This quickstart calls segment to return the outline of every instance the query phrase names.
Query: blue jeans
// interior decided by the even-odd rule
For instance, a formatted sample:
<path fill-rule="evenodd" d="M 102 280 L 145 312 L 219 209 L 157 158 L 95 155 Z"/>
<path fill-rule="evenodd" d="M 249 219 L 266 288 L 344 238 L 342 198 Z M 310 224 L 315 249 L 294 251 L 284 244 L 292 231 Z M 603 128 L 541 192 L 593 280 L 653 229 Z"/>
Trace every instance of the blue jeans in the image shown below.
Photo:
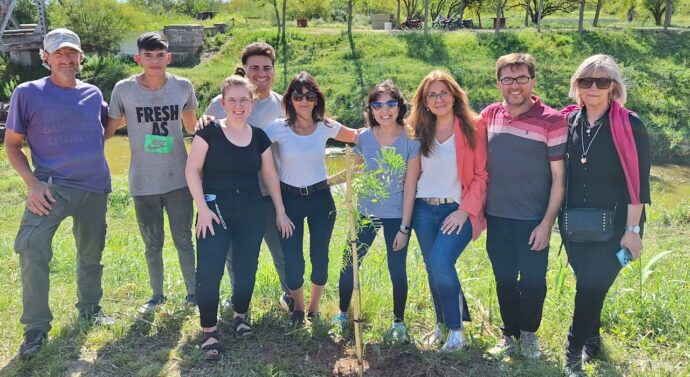
<path fill-rule="evenodd" d="M 406 267 L 406 262 L 408 243 L 399 251 L 393 251 L 393 242 L 400 228 L 402 218 L 393 218 L 381 219 L 372 217 L 370 222 L 360 227 L 357 237 L 359 264 L 361 264 L 376 237 L 378 229 L 382 227 L 387 251 L 387 262 L 393 289 L 393 297 L 394 315 L 396 319 L 403 320 L 408 291 Z M 339 289 L 340 303 L 339 307 L 342 312 L 347 312 L 353 292 L 353 259 L 349 241 L 343 256 L 343 267 L 340 272 Z"/>
<path fill-rule="evenodd" d="M 444 219 L 459 207 L 458 203 L 437 205 L 430 205 L 420 199 L 416 199 L 413 214 L 412 225 L 418 240 L 422 253 L 428 275 L 429 284 L 435 308 L 437 322 L 445 324 L 451 330 L 461 329 L 464 315 L 467 311 L 465 302 L 455 265 L 460 255 L 472 238 L 472 227 L 469 219 L 465 222 L 459 234 L 443 234 L 441 229 Z M 461 303 L 465 309 L 460 309 Z"/>

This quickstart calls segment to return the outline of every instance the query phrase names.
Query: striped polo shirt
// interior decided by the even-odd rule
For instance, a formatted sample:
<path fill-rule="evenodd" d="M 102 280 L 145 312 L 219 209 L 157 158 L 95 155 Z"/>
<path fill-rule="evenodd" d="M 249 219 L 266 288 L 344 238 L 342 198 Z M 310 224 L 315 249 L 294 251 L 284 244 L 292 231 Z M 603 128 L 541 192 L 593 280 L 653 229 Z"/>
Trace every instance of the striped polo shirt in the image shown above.
<path fill-rule="evenodd" d="M 487 192 L 486 211 L 487 215 L 519 220 L 541 220 L 546 212 L 550 195 L 551 181 L 550 161 L 562 160 L 565 156 L 568 127 L 565 118 L 557 111 L 542 104 L 538 97 L 533 96 L 534 104 L 528 111 L 512 119 L 508 110 L 502 103 L 494 103 L 483 110 L 481 116 L 487 127 L 488 137 L 488 164 L 489 180 Z"/>

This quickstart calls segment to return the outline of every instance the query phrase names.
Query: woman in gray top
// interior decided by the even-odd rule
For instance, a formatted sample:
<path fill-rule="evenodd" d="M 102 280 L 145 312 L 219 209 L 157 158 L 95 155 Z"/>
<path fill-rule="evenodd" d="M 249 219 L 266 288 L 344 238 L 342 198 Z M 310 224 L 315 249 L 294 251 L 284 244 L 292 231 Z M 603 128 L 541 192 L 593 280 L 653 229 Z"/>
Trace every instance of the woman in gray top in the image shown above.
<path fill-rule="evenodd" d="M 367 253 L 376 236 L 378 229 L 382 228 L 387 250 L 387 262 L 393 288 L 394 318 L 390 332 L 391 339 L 396 342 L 405 342 L 409 340 L 406 327 L 403 322 L 408 289 L 406 269 L 406 259 L 411 217 L 415 194 L 414 179 L 409 190 L 407 186 L 406 174 L 414 173 L 418 176 L 420 168 L 419 141 L 411 139 L 409 130 L 405 127 L 403 121 L 407 108 L 400 89 L 389 79 L 371 88 L 365 109 L 365 117 L 369 127 L 358 135 L 358 144 L 354 150 L 357 155 L 355 162 L 363 167 L 365 172 L 376 174 L 387 191 L 383 198 L 378 198 L 376 194 L 368 197 L 360 197 L 358 205 L 361 225 L 357 237 L 359 264 Z M 347 320 L 347 312 L 353 292 L 353 261 L 349 244 L 345 249 L 339 283 L 340 311 L 333 320 L 334 330 L 343 330 Z"/>

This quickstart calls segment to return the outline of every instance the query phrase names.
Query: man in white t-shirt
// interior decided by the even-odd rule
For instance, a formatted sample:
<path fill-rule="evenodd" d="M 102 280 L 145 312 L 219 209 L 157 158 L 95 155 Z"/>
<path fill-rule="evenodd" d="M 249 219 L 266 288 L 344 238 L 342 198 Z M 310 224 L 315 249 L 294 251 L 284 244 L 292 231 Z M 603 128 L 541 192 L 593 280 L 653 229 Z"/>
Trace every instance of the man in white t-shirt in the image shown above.
<path fill-rule="evenodd" d="M 256 87 L 257 94 L 253 108 L 248 120 L 249 125 L 263 129 L 277 118 L 285 116 L 281 104 L 282 96 L 272 90 L 275 74 L 274 66 L 275 58 L 275 50 L 269 44 L 262 42 L 256 42 L 248 45 L 243 49 L 241 60 L 247 77 Z M 285 274 L 285 261 L 275 221 L 275 209 L 264 184 L 260 179 L 261 191 L 267 206 L 267 220 L 264 235 L 264 240 L 272 256 L 279 278 L 283 292 L 279 300 L 280 305 L 290 313 L 293 309 L 293 301 L 286 283 Z M 211 101 L 204 114 L 219 119 L 225 118 L 226 114 L 220 103 L 221 96 L 220 94 Z M 230 276 L 231 285 L 234 285 L 234 275 L 231 263 L 232 251 L 232 246 L 228 253 L 226 265 Z M 280 168 L 277 163 L 278 146 L 273 143 L 272 149 L 276 166 Z M 232 308 L 232 302 L 230 298 L 222 303 L 223 308 Z"/>

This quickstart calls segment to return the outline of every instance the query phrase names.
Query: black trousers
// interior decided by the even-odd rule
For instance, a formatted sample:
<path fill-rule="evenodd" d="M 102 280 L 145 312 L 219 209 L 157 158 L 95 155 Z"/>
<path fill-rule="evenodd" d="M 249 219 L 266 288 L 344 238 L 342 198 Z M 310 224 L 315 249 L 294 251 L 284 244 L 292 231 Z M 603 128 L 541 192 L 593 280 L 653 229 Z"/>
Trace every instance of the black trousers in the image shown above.
<path fill-rule="evenodd" d="M 235 282 L 233 296 L 234 311 L 238 313 L 246 313 L 253 293 L 258 262 L 259 253 L 265 227 L 266 215 L 265 205 L 257 185 L 256 190 L 241 192 L 234 192 L 212 193 L 217 195 L 216 202 L 206 202 L 210 209 L 217 213 L 216 204 L 227 229 L 221 224 L 213 223 L 215 235 L 207 231 L 206 238 L 197 238 L 196 293 L 202 327 L 211 327 L 216 325 L 219 299 L 219 287 L 223 274 L 229 246 L 232 242 L 233 253 L 232 262 L 235 273 Z"/>
<path fill-rule="evenodd" d="M 487 216 L 487 251 L 492 264 L 496 282 L 497 295 L 501 314 L 504 323 L 503 335 L 519 337 L 521 331 L 536 332 L 541 323 L 543 306 L 547 290 L 545 277 L 547 269 L 549 247 L 539 251 L 532 251 L 528 242 L 530 234 L 539 223 L 539 220 L 517 220 L 491 216 Z"/>
<path fill-rule="evenodd" d="M 601 243 L 594 242 L 588 243 L 566 243 L 566 250 L 569 262 L 574 270 L 576 281 L 576 287 L 575 304 L 572 325 L 568 337 L 568 344 L 571 349 L 580 350 L 590 337 L 598 336 L 601 325 L 601 313 L 607 292 L 613 284 L 621 268 L 617 258 L 615 254 L 620 250 L 620 240 L 623 234 L 616 234 L 611 242 Z"/>

